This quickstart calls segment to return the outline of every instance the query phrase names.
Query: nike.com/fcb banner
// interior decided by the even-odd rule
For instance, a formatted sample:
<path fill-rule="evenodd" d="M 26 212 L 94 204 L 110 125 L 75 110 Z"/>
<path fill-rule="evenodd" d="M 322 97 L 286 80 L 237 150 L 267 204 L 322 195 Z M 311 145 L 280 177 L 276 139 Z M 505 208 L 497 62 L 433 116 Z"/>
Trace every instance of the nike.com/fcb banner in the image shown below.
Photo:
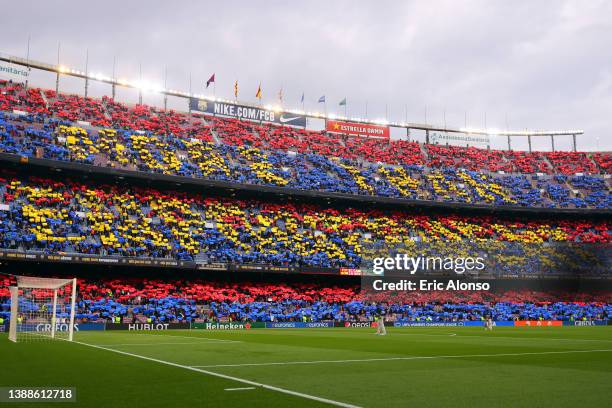
<path fill-rule="evenodd" d="M 377 125 L 356 123 L 331 120 L 326 120 L 326 131 L 332 132 L 365 137 L 370 137 L 386 139 L 390 139 L 390 131 L 388 126 Z"/>
<path fill-rule="evenodd" d="M 306 116 L 297 114 L 277 112 L 256 107 L 240 105 L 231 103 L 216 102 L 192 98 L 190 100 L 190 107 L 192 111 L 225 116 L 246 120 L 259 121 L 293 126 L 306 127 Z"/>

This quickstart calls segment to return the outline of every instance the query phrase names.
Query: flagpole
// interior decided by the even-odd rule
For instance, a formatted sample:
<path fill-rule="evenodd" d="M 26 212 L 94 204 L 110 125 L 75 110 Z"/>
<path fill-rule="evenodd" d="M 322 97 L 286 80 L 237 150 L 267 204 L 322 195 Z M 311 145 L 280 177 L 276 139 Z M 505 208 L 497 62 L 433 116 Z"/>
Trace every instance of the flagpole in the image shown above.
<path fill-rule="evenodd" d="M 259 107 L 261 110 L 262 106 L 262 102 L 261 93 L 262 95 L 261 88 L 261 82 L 258 87 L 257 96 L 257 97 L 259 100 Z M 262 119 L 260 115 L 260 126 L 262 123 Z"/>
<path fill-rule="evenodd" d="M 164 82 L 164 86 L 166 93 L 165 91 L 164 98 L 164 111 L 168 110 L 167 109 L 167 102 L 168 98 L 167 89 L 167 65 L 165 68 L 165 72 L 164 77 L 165 75 Z"/>
<path fill-rule="evenodd" d="M 283 107 L 283 97 L 282 95 L 283 87 L 281 83 L 281 87 L 279 93 L 279 103 L 282 111 Z"/>
<path fill-rule="evenodd" d="M 57 53 L 57 67 L 56 82 L 56 86 L 55 88 L 56 94 L 59 93 L 60 70 L 60 52 L 61 44 L 62 43 L 58 42 Z"/>
<path fill-rule="evenodd" d="M 88 96 L 89 74 L 88 76 L 88 58 L 89 60 L 88 53 L 88 47 L 86 50 L 85 69 L 85 80 L 84 93 L 84 97 L 87 98 Z"/>
<path fill-rule="evenodd" d="M 190 71 L 189 73 L 189 96 L 190 100 L 189 105 L 189 114 L 191 120 L 192 112 L 191 106 L 192 92 L 192 75 Z"/>
<path fill-rule="evenodd" d="M 113 79 L 112 88 L 111 93 L 112 91 L 112 98 L 114 101 L 116 94 L 116 58 L 114 55 L 113 60 L 112 79 Z"/>
<path fill-rule="evenodd" d="M 29 61 L 30 59 L 30 35 L 28 35 L 27 46 L 26 56 L 26 60 L 28 71 L 28 76 L 26 77 L 25 84 L 25 89 L 27 92 L 29 81 L 29 76 L 31 72 Z"/>
<path fill-rule="evenodd" d="M 140 61 L 139 63 L 139 105 L 142 105 L 142 96 L 143 98 L 142 91 L 142 65 Z M 191 76 L 190 78 L 190 94 L 191 92 Z"/>

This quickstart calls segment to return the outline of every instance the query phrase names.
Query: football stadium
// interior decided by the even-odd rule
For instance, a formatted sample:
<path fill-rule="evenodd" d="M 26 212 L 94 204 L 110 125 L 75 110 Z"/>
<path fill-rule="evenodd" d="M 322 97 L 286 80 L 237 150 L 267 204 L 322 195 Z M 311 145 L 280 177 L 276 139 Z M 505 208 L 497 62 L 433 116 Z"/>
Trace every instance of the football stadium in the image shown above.
<path fill-rule="evenodd" d="M 133 407 L 606 407 L 612 398 L 612 146 L 608 134 L 612 92 L 609 69 L 585 101 L 590 117 L 564 96 L 582 98 L 566 75 L 549 72 L 535 80 L 545 98 L 512 100 L 511 90 L 485 88 L 466 73 L 471 98 L 507 97 L 530 125 L 495 119 L 496 102 L 470 127 L 467 113 L 447 122 L 447 108 L 427 104 L 428 92 L 397 87 L 389 76 L 367 76 L 382 93 L 373 93 L 360 59 L 394 59 L 409 72 L 410 51 L 422 52 L 412 36 L 450 57 L 450 45 L 416 22 L 437 10 L 461 40 L 490 59 L 497 31 L 519 20 L 558 21 L 561 28 L 546 35 L 545 47 L 552 53 L 550 37 L 556 32 L 569 55 L 586 59 L 588 36 L 611 40 L 612 24 L 600 18 L 612 10 L 605 2 L 583 9 L 574 1 L 547 4 L 472 2 L 414 2 L 405 8 L 390 4 L 380 17 L 392 25 L 408 12 L 407 34 L 393 46 L 357 40 L 372 35 L 391 41 L 372 18 L 374 4 L 332 4 L 327 17 L 315 11 L 328 6 L 268 2 L 270 10 L 244 3 L 240 9 L 218 4 L 135 9 L 126 4 L 124 15 L 114 14 L 114 5 L 92 22 L 94 5 L 11 5 L 12 13 L 5 14 L 0 66 L 0 406 Z M 513 24 L 518 43 L 512 52 L 533 52 L 542 32 Z M 189 33 L 194 48 L 219 42 L 233 53 L 207 51 L 204 64 L 184 43 Z M 317 68 L 311 62 L 336 50 L 346 53 Z M 492 37 L 469 31 L 476 13 Z M 60 9 L 70 23 L 61 29 L 48 22 Z M 468 66 L 484 81 L 491 73 L 486 64 Z M 454 82 L 434 90 L 452 103 Z M 459 72 L 472 56 L 462 53 L 453 63 Z M 431 75 L 447 70 L 432 57 Z M 533 107 L 549 104 L 551 112 L 563 105 L 561 116 Z M 314 35 L 304 16 L 316 21 L 321 32 Z M 346 31 L 333 29 L 344 12 Z M 330 88 L 320 91 L 309 70 Z M 290 44 L 303 46 L 304 56 L 286 48 Z M 253 54 L 254 41 L 269 48 Z M 246 29 L 246 18 L 264 23 Z M 516 77 L 532 75 L 516 65 Z M 503 86 L 520 88 L 518 79 Z"/>

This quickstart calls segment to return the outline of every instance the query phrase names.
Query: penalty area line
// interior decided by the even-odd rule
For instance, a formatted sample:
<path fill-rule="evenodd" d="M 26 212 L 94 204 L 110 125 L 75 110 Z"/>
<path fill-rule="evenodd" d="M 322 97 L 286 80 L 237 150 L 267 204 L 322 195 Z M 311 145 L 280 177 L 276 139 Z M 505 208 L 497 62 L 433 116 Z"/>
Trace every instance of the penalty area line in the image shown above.
<path fill-rule="evenodd" d="M 315 364 L 350 363 L 361 363 L 387 361 L 427 360 L 438 359 L 465 358 L 490 357 L 509 357 L 516 356 L 539 355 L 561 354 L 580 353 L 607 352 L 612 351 L 612 349 L 604 349 L 600 350 L 573 350 L 561 351 L 539 352 L 509 353 L 487 354 L 453 355 L 423 356 L 392 357 L 384 358 L 358 359 L 334 360 L 297 361 L 289 362 L 250 363 L 238 364 L 227 364 L 211 365 L 191 366 L 197 368 L 212 368 L 235 367 L 264 366 L 304 365 Z"/>
<path fill-rule="evenodd" d="M 237 388 L 225 388 L 224 391 L 240 391 L 249 390 L 253 390 L 256 388 L 254 387 L 241 387 Z"/>
<path fill-rule="evenodd" d="M 345 408 L 361 408 L 359 406 L 312 395 L 290 390 L 245 379 L 214 372 L 195 367 L 184 365 L 141 355 L 127 352 L 106 347 L 77 341 L 72 341 L 74 343 L 89 347 L 95 348 L 141 359 L 188 370 L 205 374 L 228 380 L 242 383 L 251 386 L 258 387 L 277 392 L 298 397 Z"/>

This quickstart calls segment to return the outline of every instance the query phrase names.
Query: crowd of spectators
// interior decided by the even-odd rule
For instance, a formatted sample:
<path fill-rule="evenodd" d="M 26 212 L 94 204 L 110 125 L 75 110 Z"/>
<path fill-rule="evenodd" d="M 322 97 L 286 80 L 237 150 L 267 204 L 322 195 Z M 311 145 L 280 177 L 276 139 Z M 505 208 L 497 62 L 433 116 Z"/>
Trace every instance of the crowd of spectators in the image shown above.
<path fill-rule="evenodd" d="M 608 244 L 612 239 L 610 224 L 604 220 L 556 219 L 524 219 L 486 215 L 472 216 L 453 214 L 424 214 L 418 211 L 362 210 L 353 208 L 337 209 L 312 204 L 235 199 L 175 191 L 164 191 L 148 188 L 93 184 L 37 177 L 20 177 L 11 172 L 0 173 L 0 248 L 53 253 L 76 253 L 120 256 L 166 258 L 212 262 L 328 267 L 361 267 L 382 251 L 413 251 L 419 244 L 426 247 L 422 250 L 441 251 L 455 243 L 480 244 L 482 248 L 456 248 L 456 257 L 465 252 L 509 253 L 513 255 L 500 264 L 516 267 L 512 259 L 522 260 L 522 266 L 515 268 L 526 273 L 537 273 L 552 262 L 567 266 L 574 257 L 571 248 L 556 249 L 558 245 L 580 244 L 581 249 L 588 245 Z M 595 260 L 587 262 L 594 269 Z"/>
<path fill-rule="evenodd" d="M 599 175 L 547 175 L 493 174 L 451 167 L 440 169 L 411 165 L 394 165 L 362 162 L 325 156 L 310 152 L 287 152 L 279 150 L 263 150 L 248 143 L 237 145 L 210 143 L 211 130 L 203 125 L 193 125 L 188 129 L 192 138 L 180 138 L 171 133 L 158 135 L 131 130 L 102 129 L 94 131 L 57 122 L 41 124 L 25 124 L 0 112 L 0 151 L 25 156 L 76 162 L 94 165 L 239 183 L 374 196 L 479 204 L 558 208 L 612 208 L 612 198 L 607 180 Z"/>
<path fill-rule="evenodd" d="M 244 282 L 232 284 L 197 280 L 169 280 L 124 278 L 93 281 L 79 280 L 76 318 L 80 321 L 127 322 L 192 322 L 265 321 L 372 321 L 376 315 L 384 314 L 389 322 L 452 322 L 481 320 L 487 317 L 502 321 L 523 320 L 606 320 L 612 316 L 612 293 L 603 291 L 587 292 L 549 291 L 526 289 L 468 292 L 464 291 L 408 292 L 399 297 L 375 302 L 364 297 L 356 286 L 329 286 L 324 284 L 300 283 L 289 284 Z M 10 277 L 0 277 L 0 315 L 8 320 L 10 308 L 8 289 L 11 281 Z"/>
<path fill-rule="evenodd" d="M 162 110 L 144 105 L 127 106 L 104 96 L 102 100 L 33 89 L 25 90 L 22 85 L 0 81 L 0 110 L 9 112 L 0 114 L 0 151 L 23 155 L 182 176 L 301 189 L 387 197 L 479 204 L 558 208 L 610 208 L 612 204 L 609 182 L 600 174 L 608 174 L 611 160 L 609 153 L 543 152 L 516 152 L 424 144 L 402 140 L 383 141 L 239 120 Z M 19 109 L 28 115 L 8 113 Z"/>

